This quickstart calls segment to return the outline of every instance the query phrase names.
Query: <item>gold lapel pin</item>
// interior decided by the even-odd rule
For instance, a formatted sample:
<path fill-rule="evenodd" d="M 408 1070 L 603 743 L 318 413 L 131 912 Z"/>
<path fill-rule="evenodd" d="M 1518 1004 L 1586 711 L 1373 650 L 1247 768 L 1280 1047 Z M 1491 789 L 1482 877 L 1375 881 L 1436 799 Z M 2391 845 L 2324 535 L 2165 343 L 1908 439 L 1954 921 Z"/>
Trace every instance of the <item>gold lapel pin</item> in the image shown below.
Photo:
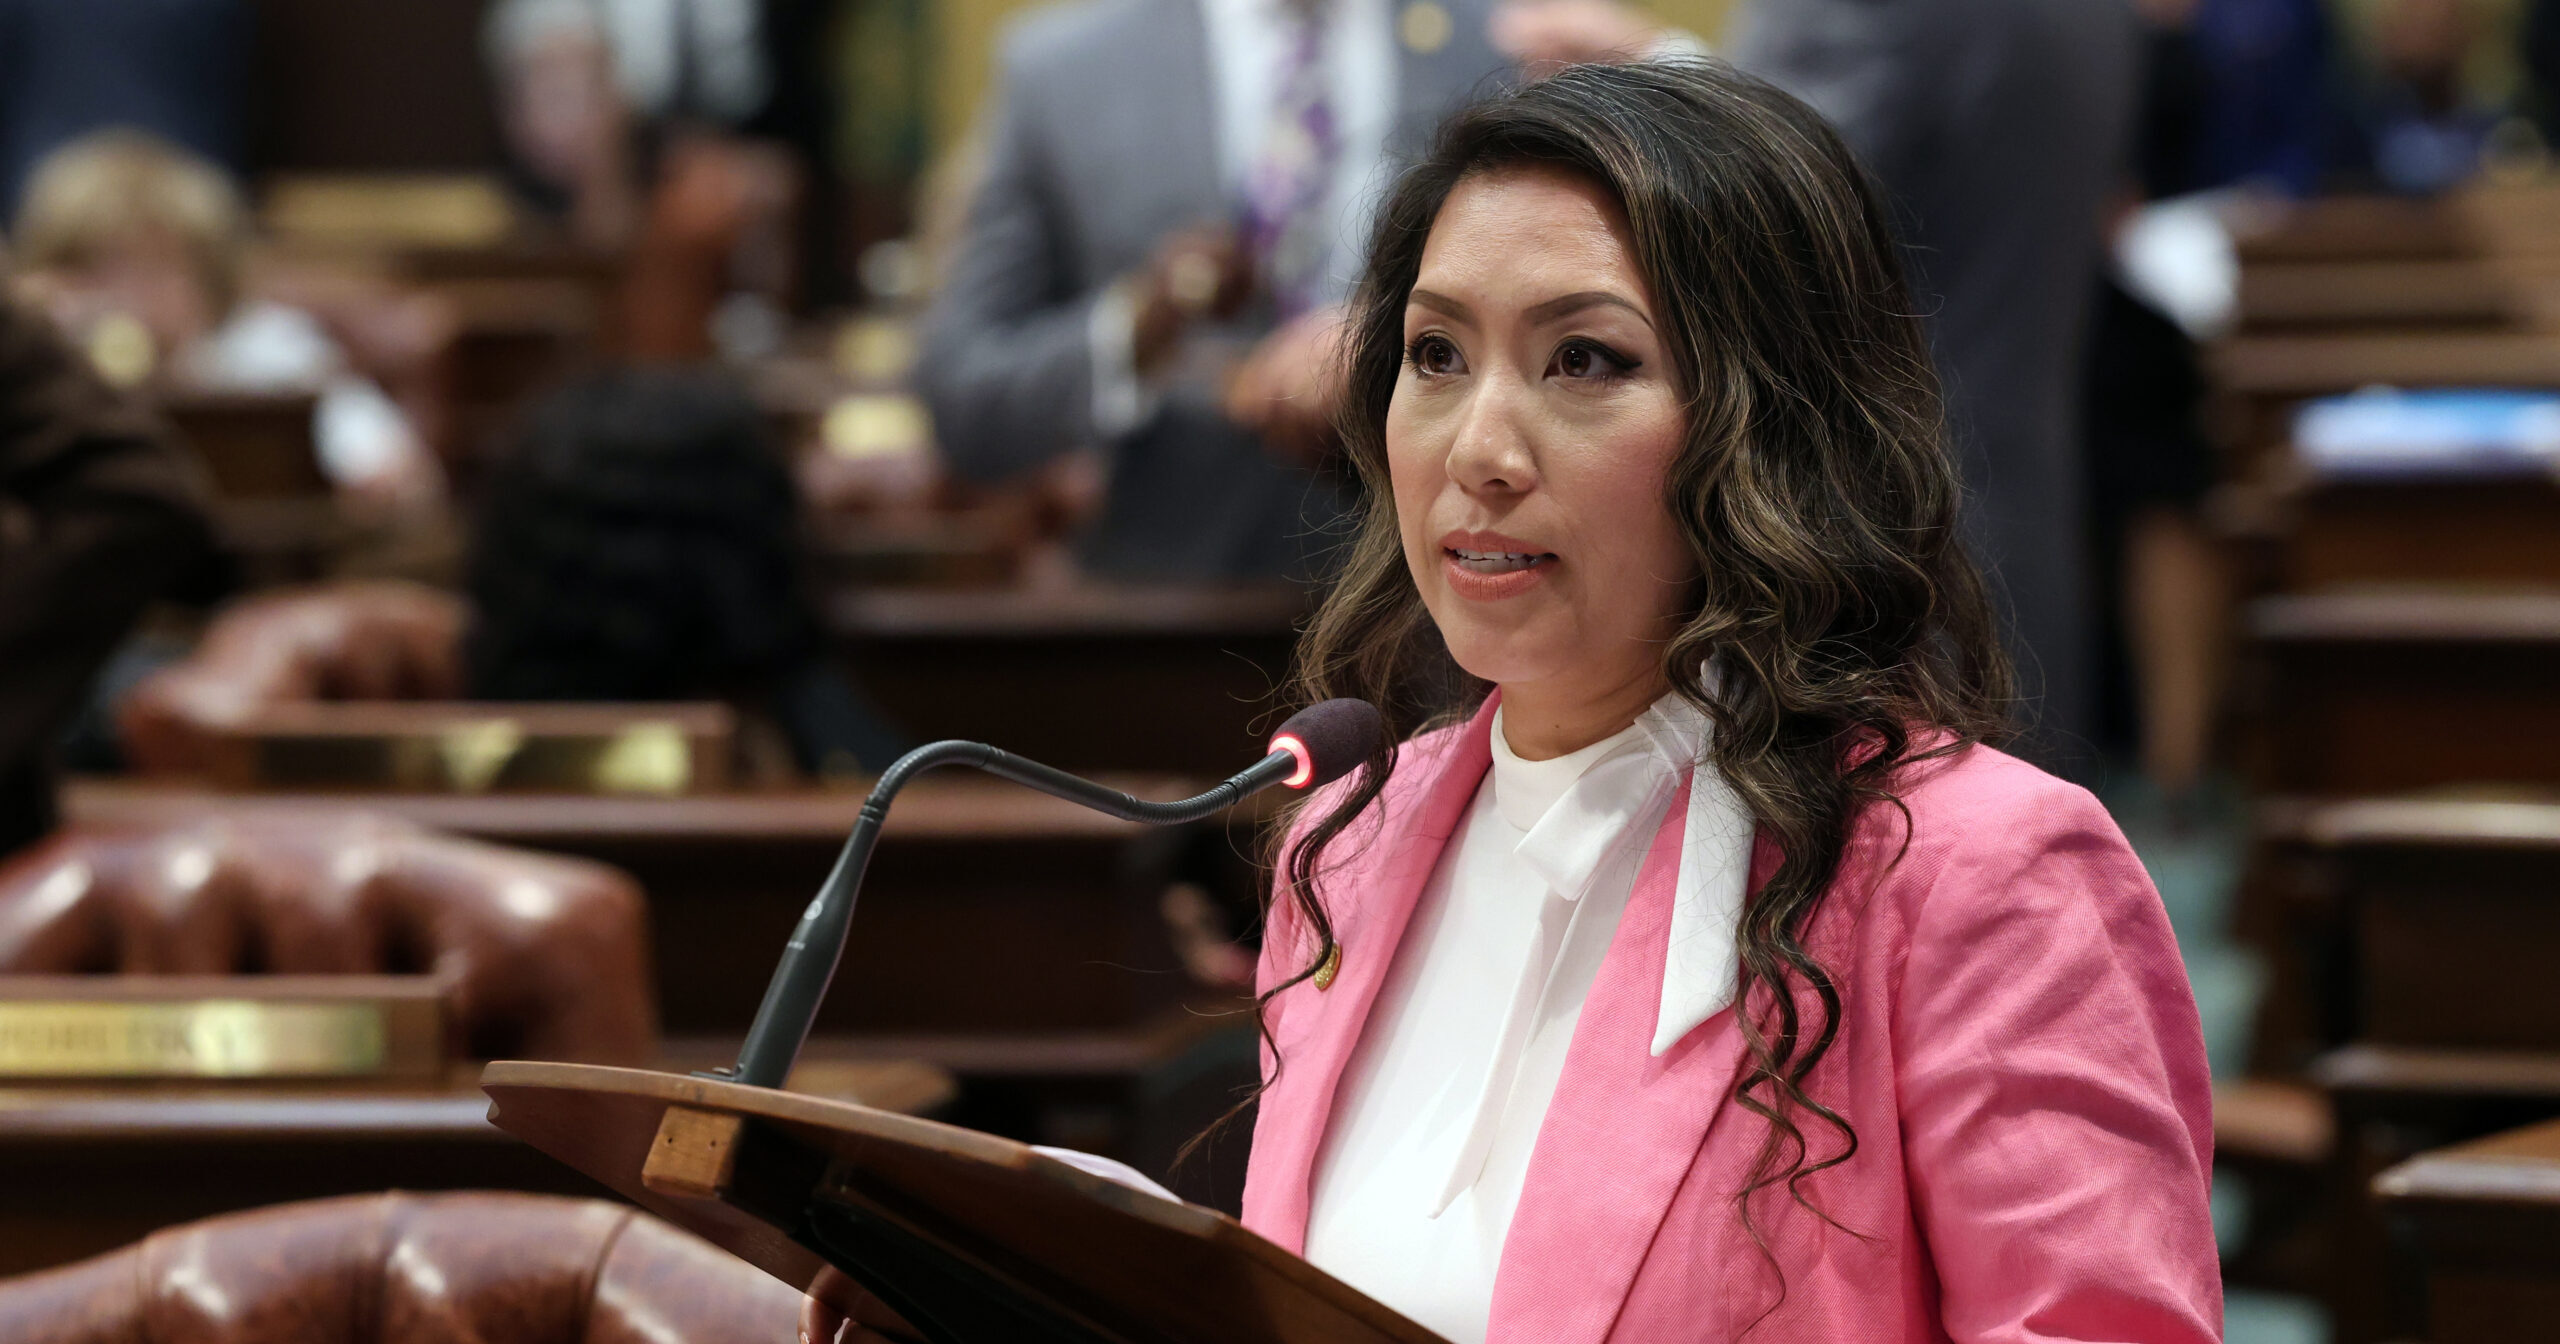
<path fill-rule="evenodd" d="M 1316 989 L 1321 992 L 1329 989 L 1338 975 L 1342 961 L 1341 947 L 1338 943 L 1330 948 L 1312 977 Z"/>
<path fill-rule="evenodd" d="M 1405 47 L 1416 55 L 1428 56 L 1436 53 L 1446 46 L 1454 34 L 1454 22 L 1449 10 L 1437 0 L 1414 0 L 1400 12 L 1399 35 Z"/>

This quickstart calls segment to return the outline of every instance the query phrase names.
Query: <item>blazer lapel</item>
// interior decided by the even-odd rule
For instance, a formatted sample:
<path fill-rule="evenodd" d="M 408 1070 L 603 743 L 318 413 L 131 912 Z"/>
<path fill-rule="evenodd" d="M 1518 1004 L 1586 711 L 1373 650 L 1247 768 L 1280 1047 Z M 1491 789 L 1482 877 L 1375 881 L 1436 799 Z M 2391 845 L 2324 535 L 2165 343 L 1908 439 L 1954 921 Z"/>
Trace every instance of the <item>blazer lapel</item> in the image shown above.
<path fill-rule="evenodd" d="M 1675 899 L 1689 785 L 1677 794 L 1641 868 L 1629 903 L 1577 1025 L 1562 1077 L 1543 1123 L 1497 1274 L 1489 1335 L 1491 1343 L 1599 1344 L 1612 1328 L 1649 1247 L 1732 1089 L 1746 1051 L 1735 1012 L 1729 1005 L 1657 1058 L 1651 1052 Z M 1774 849 L 1757 844 L 1749 887 L 1756 891 L 1774 868 Z"/>
<path fill-rule="evenodd" d="M 1427 770 L 1392 832 L 1374 835 L 1353 860 L 1327 879 L 1342 958 L 1329 991 L 1305 981 L 1289 990 L 1277 1029 L 1280 1071 L 1261 1101 L 1262 1116 L 1297 1121 L 1257 1127 L 1248 1201 L 1256 1231 L 1293 1253 L 1303 1253 L 1311 1200 L 1313 1166 L 1320 1153 L 1335 1094 L 1420 897 L 1453 831 L 1474 798 L 1491 763 L 1490 724 L 1497 695 L 1455 734 L 1450 747 Z M 1340 843 L 1359 843 L 1357 826 Z"/>

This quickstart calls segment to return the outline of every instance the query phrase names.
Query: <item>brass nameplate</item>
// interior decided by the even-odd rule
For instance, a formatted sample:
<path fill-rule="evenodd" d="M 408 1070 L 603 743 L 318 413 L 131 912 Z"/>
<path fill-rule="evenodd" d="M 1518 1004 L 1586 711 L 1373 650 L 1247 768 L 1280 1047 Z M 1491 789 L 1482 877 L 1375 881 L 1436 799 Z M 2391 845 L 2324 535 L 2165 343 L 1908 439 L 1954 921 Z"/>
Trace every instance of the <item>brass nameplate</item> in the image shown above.
<path fill-rule="evenodd" d="M 273 706 L 218 736 L 207 768 L 216 782 L 230 788 L 391 790 L 476 794 L 507 791 L 669 796 L 722 788 L 735 727 L 733 712 L 722 704 L 613 705 L 350 702 Z"/>
<path fill-rule="evenodd" d="M 391 1062 L 391 1029 L 385 1005 L 376 1001 L 298 1002 L 215 999 L 166 1002 L 27 1000 L 0 1002 L 0 1078 L 151 1078 L 344 1077 L 385 1073 Z"/>

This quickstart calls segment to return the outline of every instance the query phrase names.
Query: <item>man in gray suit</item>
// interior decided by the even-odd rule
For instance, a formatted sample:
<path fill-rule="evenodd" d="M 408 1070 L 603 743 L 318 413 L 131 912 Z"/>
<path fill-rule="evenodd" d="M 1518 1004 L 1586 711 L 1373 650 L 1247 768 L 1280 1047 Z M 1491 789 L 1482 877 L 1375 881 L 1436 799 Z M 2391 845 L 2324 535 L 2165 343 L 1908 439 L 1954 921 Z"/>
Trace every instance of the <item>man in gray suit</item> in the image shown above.
<path fill-rule="evenodd" d="M 1080 547 L 1086 569 L 1115 576 L 1203 578 L 1306 574 L 1319 565 L 1341 505 L 1336 488 L 1314 469 L 1330 319 L 1357 272 L 1369 208 L 1397 153 L 1417 152 L 1441 116 L 1509 68 L 1486 36 L 1493 0 L 1081 0 L 1032 12 L 1004 39 L 986 166 L 966 231 L 927 320 L 920 380 L 944 454 L 962 475 L 1000 479 L 1085 446 L 1102 451 L 1108 480 L 1101 513 Z"/>
<path fill-rule="evenodd" d="M 2136 93 L 2137 27 L 2125 0 L 1757 0 L 1745 11 L 1734 60 L 1810 102 L 1835 123 L 1893 196 L 1944 379 L 1952 428 L 1971 492 L 1972 541 L 2005 598 L 2034 726 L 2033 753 L 2049 764 L 2078 765 L 2095 717 L 2083 487 L 2076 422 L 2087 301 L 2099 262 L 2102 205 L 2122 176 Z"/>

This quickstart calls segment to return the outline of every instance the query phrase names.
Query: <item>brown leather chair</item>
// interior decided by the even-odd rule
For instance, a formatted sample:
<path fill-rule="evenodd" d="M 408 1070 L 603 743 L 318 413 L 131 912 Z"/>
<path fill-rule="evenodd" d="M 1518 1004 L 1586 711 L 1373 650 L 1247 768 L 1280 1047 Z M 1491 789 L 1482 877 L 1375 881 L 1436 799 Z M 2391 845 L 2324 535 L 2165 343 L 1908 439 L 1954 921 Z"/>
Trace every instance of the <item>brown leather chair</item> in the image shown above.
<path fill-rule="evenodd" d="M 416 584 L 393 581 L 348 581 L 257 596 L 230 608 L 214 619 L 194 653 L 135 685 L 115 706 L 118 729 L 132 764 L 143 773 L 196 773 L 206 768 L 206 741 L 220 728 L 237 724 L 259 709 L 287 702 L 323 700 L 433 700 L 457 698 L 464 688 L 459 646 L 468 618 L 467 605 L 457 596 Z"/>
<path fill-rule="evenodd" d="M 0 1338 L 15 1344 L 786 1344 L 795 1339 L 801 1294 L 728 1253 L 629 1207 L 597 1201 L 494 1193 L 411 1195 L 392 1193 L 284 1205 L 168 1228 L 132 1246 L 79 1264 L 0 1282 Z"/>
<path fill-rule="evenodd" d="M 0 868 L 0 974 L 316 974 L 431 973 L 444 980 L 457 1056 L 643 1064 L 655 1055 L 654 1003 L 643 897 L 631 879 L 606 865 L 462 840 L 361 812 L 293 815 L 242 813 L 149 835 L 62 834 Z"/>

